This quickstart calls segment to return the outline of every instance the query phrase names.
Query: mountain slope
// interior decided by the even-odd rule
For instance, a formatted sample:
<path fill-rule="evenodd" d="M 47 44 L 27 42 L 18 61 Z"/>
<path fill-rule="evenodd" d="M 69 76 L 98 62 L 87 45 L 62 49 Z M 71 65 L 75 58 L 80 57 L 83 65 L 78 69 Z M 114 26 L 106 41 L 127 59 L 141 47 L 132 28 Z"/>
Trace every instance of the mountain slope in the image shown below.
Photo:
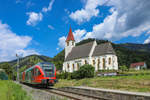
<path fill-rule="evenodd" d="M 149 67 L 150 69 L 150 44 L 135 44 L 131 43 L 121 44 L 116 44 L 112 43 L 113 46 L 116 53 L 118 57 L 118 60 L 119 66 L 126 65 L 128 67 L 129 67 L 131 63 L 145 61 Z M 38 55 L 32 55 L 24 57 L 20 59 L 20 65 L 21 71 L 22 71 L 28 67 L 29 66 L 31 66 L 39 62 L 50 62 L 54 63 L 57 69 L 58 70 L 62 70 L 64 59 L 65 52 L 63 49 L 62 51 L 52 58 L 46 56 Z M 94 41 L 96 39 L 88 39 L 84 40 L 76 44 L 76 45 L 80 45 L 88 42 Z M 7 62 L 14 68 L 16 68 L 17 64 L 17 60 L 12 60 L 14 61 Z M 109 42 L 110 41 L 104 40 L 96 40 L 98 44 Z M 0 62 L 0 65 L 4 63 L 3 61 L 1 64 Z"/>
<path fill-rule="evenodd" d="M 119 46 L 124 47 L 131 50 L 136 51 L 146 52 L 150 52 L 150 43 L 148 44 L 138 44 L 130 43 L 127 43 L 123 44 L 118 44 Z"/>
<path fill-rule="evenodd" d="M 112 43 L 114 49 L 118 57 L 118 60 L 119 66 L 126 65 L 128 67 L 129 67 L 131 63 L 139 62 L 144 61 L 146 62 L 149 68 L 150 68 L 150 51 L 149 53 L 150 49 L 149 46 L 150 44 L 131 44 L 133 45 L 129 44 L 131 45 L 123 44 L 116 44 Z M 62 66 L 64 59 L 64 54 L 65 54 L 64 50 L 61 52 L 52 59 L 56 58 L 55 59 L 55 65 L 59 64 L 59 69 L 61 69 L 63 65 Z M 76 44 L 77 46 L 80 45 L 81 45 L 88 42 L 94 41 L 96 39 L 87 39 L 85 40 L 84 40 Z M 111 41 L 103 40 L 96 40 L 97 42 L 97 44 L 106 43 L 106 42 L 110 42 Z"/>

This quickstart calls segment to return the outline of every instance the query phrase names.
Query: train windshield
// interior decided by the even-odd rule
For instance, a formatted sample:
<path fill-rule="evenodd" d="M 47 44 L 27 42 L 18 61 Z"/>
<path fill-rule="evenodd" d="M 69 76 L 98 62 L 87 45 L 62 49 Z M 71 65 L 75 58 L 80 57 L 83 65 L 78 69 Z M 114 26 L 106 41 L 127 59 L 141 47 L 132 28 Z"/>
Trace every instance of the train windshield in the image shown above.
<path fill-rule="evenodd" d="M 46 77 L 53 77 L 54 75 L 54 65 L 52 64 L 43 64 L 42 68 L 43 68 L 45 76 Z"/>

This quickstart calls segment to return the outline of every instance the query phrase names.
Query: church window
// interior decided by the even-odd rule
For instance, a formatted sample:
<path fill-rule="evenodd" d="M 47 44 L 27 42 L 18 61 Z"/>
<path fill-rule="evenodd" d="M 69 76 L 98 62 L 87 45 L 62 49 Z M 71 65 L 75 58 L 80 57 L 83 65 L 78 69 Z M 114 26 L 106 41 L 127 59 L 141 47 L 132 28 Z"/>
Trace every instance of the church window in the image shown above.
<path fill-rule="evenodd" d="M 109 58 L 109 66 L 111 63 L 111 58 Z"/>
<path fill-rule="evenodd" d="M 73 72 L 75 70 L 74 65 L 73 63 L 72 66 Z"/>
<path fill-rule="evenodd" d="M 69 64 L 67 64 L 67 68 L 69 71 Z"/>
<path fill-rule="evenodd" d="M 67 41 L 67 46 L 69 46 L 69 41 Z"/>
<path fill-rule="evenodd" d="M 98 59 L 98 64 L 97 65 L 99 71 L 100 68 L 100 59 Z"/>
<path fill-rule="evenodd" d="M 87 64 L 87 60 L 85 60 L 85 64 Z"/>
<path fill-rule="evenodd" d="M 95 65 L 95 60 L 93 60 L 93 65 Z"/>
<path fill-rule="evenodd" d="M 74 45 L 74 42 L 72 40 L 72 45 Z"/>
<path fill-rule="evenodd" d="M 106 66 L 105 65 L 105 58 L 103 58 L 103 68 L 104 70 Z"/>
<path fill-rule="evenodd" d="M 79 68 L 79 63 L 77 63 L 77 71 Z"/>

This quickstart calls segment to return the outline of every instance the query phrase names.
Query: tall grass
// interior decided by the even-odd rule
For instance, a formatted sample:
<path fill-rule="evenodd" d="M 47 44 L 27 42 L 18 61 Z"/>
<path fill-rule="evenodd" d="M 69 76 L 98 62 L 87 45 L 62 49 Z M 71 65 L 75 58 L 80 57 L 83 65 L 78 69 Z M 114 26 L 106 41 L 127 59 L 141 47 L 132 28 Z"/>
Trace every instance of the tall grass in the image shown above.
<path fill-rule="evenodd" d="M 26 95 L 28 94 L 23 90 L 22 89 L 20 85 L 16 84 L 15 83 L 11 81 L 8 81 L 4 80 L 6 81 L 2 80 L 4 81 L 0 80 L 0 100 L 31 100 L 31 97 Z"/>

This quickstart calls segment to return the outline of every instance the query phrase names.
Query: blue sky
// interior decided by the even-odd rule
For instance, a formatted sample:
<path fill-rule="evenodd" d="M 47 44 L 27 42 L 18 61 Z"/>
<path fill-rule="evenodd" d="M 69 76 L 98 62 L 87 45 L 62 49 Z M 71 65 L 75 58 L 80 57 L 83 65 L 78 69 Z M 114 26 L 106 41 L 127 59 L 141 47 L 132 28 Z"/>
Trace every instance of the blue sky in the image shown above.
<path fill-rule="evenodd" d="M 32 54 L 36 54 L 45 55 L 51 57 L 55 56 L 58 53 L 64 48 L 65 40 L 71 25 L 73 32 L 77 43 L 82 40 L 89 38 L 106 39 L 111 41 L 115 43 L 150 43 L 150 11 L 149 13 L 150 6 L 150 2 L 147 0 L 133 0 L 135 1 L 127 0 L 83 0 L 4 0 L 0 2 L 0 56 L 0 61 L 7 61 L 15 59 L 15 54 L 17 53 L 21 54 L 25 56 Z"/>

